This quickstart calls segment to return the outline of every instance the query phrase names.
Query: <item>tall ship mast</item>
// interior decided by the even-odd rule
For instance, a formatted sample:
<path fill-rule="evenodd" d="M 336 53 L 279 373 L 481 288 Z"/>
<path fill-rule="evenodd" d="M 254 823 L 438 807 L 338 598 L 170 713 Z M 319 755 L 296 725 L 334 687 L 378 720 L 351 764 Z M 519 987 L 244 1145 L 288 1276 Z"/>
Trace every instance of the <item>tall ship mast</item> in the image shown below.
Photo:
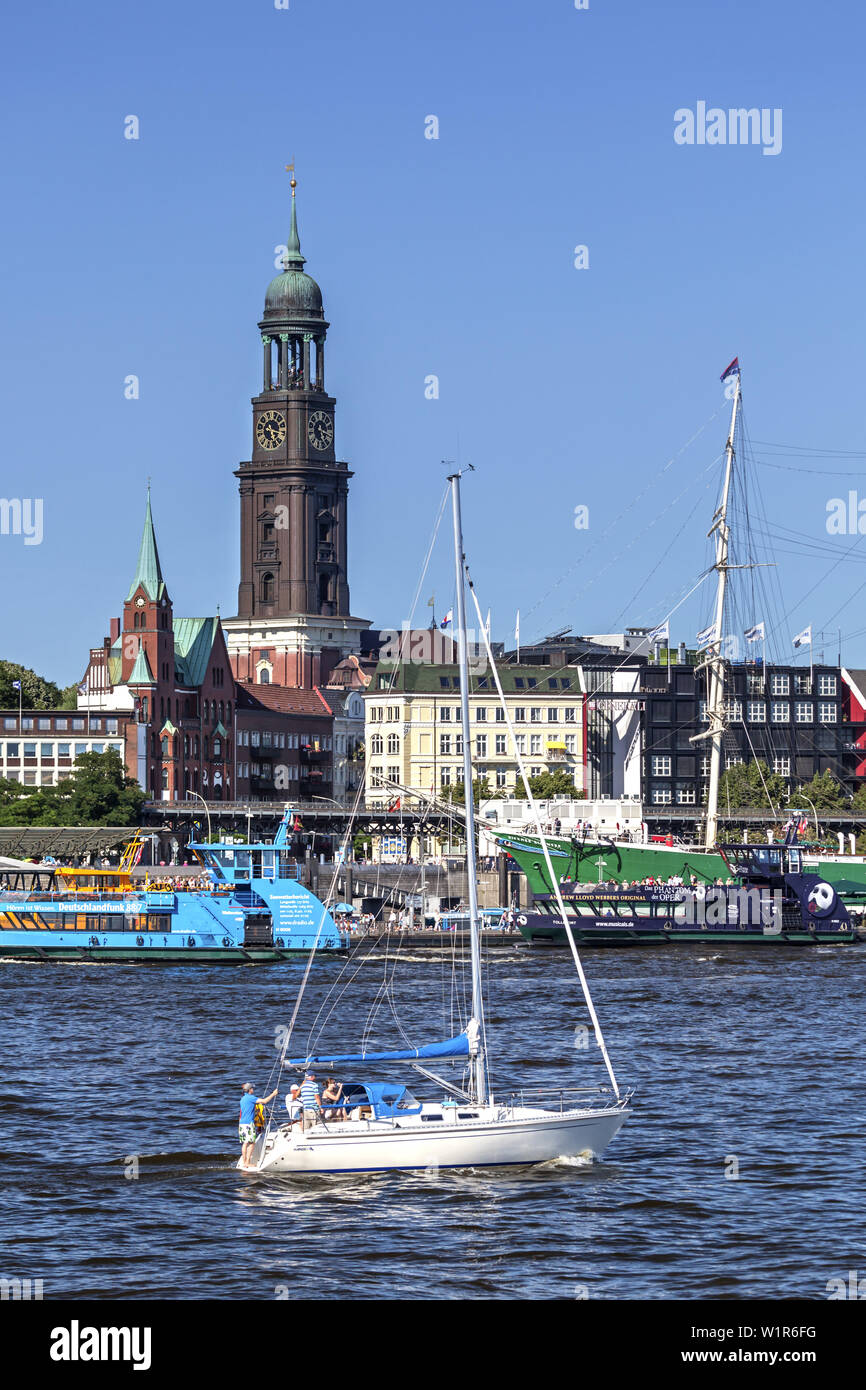
<path fill-rule="evenodd" d="M 712 850 L 716 844 L 718 825 L 718 799 L 722 745 L 724 730 L 725 665 L 722 650 L 726 590 L 729 567 L 729 529 L 727 515 L 735 453 L 735 434 L 740 402 L 740 374 L 736 372 L 730 428 L 726 446 L 726 461 L 721 501 L 707 536 L 716 535 L 716 556 L 717 588 L 712 638 L 705 661 L 699 669 L 708 671 L 708 695 L 707 708 L 709 728 L 689 741 L 696 742 L 710 738 L 710 769 L 704 843 L 707 850 Z"/>

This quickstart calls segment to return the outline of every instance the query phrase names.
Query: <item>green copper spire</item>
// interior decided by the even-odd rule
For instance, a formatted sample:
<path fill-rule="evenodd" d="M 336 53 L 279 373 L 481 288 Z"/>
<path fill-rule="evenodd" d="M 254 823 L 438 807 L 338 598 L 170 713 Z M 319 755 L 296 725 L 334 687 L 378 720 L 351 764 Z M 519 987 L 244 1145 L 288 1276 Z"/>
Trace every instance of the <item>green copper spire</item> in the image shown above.
<path fill-rule="evenodd" d="M 286 254 L 283 258 L 283 265 L 285 270 L 294 269 L 301 270 L 305 263 L 305 258 L 301 255 L 301 251 L 298 230 L 295 191 L 297 184 L 292 171 L 291 186 L 292 192 L 291 225 Z"/>
<path fill-rule="evenodd" d="M 151 685 L 155 683 L 143 645 L 139 640 L 139 648 L 134 665 L 127 680 L 127 685 Z"/>
<path fill-rule="evenodd" d="M 150 495 L 150 486 L 148 485 L 146 513 L 136 572 L 126 600 L 131 600 L 139 586 L 143 587 L 150 599 L 155 601 L 161 598 L 166 592 L 161 570 L 152 518 Z"/>

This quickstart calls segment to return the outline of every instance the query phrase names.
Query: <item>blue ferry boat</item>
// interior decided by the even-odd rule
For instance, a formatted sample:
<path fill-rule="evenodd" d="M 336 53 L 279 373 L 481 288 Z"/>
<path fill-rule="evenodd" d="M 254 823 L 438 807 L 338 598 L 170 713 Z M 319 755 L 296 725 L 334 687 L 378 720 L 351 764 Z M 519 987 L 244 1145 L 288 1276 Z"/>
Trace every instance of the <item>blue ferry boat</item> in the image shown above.
<path fill-rule="evenodd" d="M 129 872 L 56 871 L 47 876 L 40 865 L 37 892 L 21 887 L 21 871 L 14 873 L 15 887 L 7 887 L 0 873 L 0 958 L 191 963 L 265 963 L 296 959 L 316 943 L 318 951 L 336 951 L 344 945 L 338 927 L 322 902 L 298 882 L 298 868 L 287 847 L 292 815 L 288 807 L 272 843 L 190 843 L 189 847 L 203 867 L 207 887 L 134 883 Z"/>

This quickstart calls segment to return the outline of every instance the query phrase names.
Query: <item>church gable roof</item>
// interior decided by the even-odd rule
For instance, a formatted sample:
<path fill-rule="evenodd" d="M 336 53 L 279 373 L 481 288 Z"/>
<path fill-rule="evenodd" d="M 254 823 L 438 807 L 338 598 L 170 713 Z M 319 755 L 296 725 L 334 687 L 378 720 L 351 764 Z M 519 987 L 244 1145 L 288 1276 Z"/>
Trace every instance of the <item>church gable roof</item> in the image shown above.
<path fill-rule="evenodd" d="M 219 620 L 216 616 L 200 618 L 174 618 L 173 627 L 175 650 L 175 667 L 181 683 L 188 686 L 199 687 L 203 684 L 219 628 Z"/>
<path fill-rule="evenodd" d="M 138 651 L 134 665 L 127 680 L 127 685 L 146 684 L 152 685 L 156 683 L 150 668 L 144 646 L 140 643 Z"/>

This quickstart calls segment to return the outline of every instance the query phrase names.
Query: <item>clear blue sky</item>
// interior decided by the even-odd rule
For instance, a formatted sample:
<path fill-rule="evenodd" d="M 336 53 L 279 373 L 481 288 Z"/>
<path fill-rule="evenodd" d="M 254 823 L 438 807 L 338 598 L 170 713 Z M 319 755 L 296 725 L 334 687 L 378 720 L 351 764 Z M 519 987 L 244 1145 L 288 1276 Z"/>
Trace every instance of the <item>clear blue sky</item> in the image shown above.
<path fill-rule="evenodd" d="M 338 454 L 351 463 L 350 570 L 353 612 L 386 627 L 405 619 L 442 489 L 443 457 L 476 465 L 464 495 L 468 554 L 497 638 L 510 638 L 519 606 L 523 642 L 565 625 L 587 633 L 662 618 L 703 567 L 728 412 L 717 377 L 735 353 L 741 358 L 749 431 L 757 439 L 819 450 L 795 457 L 755 446 L 755 455 L 785 465 L 757 469 L 771 521 L 815 539 L 823 554 L 796 543 L 776 558 L 787 629 L 842 625 L 845 661 L 866 666 L 861 562 L 832 564 L 856 539 L 826 535 L 826 501 L 855 487 L 866 498 L 864 376 L 864 18 L 851 3 L 731 0 L 724 6 L 596 0 L 580 13 L 570 0 L 441 0 L 433 6 L 397 0 L 293 0 L 285 12 L 268 1 L 73 5 L 52 0 L 4 16 L 2 435 L 2 496 L 44 498 L 43 544 L 0 535 L 1 653 L 64 683 L 79 676 L 129 587 L 149 477 L 164 573 L 178 614 L 235 613 L 238 573 L 237 463 L 250 455 L 250 397 L 259 387 L 261 351 L 256 325 L 290 208 L 283 164 L 296 156 L 302 248 L 326 298 L 329 387 L 337 395 Z M 783 109 L 783 152 L 767 157 L 756 147 L 675 145 L 674 110 L 707 104 Z M 444 611 L 452 597 L 450 557 L 441 545 L 425 588 Z M 690 641 L 708 609 L 700 592 L 676 614 L 672 636 Z M 139 116 L 140 140 L 123 139 L 124 116 Z M 424 376 L 440 376 L 440 400 L 424 399 Z M 660 479 L 655 475 L 702 426 L 704 431 Z M 124 400 L 123 380 L 138 374 L 142 398 Z M 574 506 L 589 506 L 589 530 L 574 529 Z M 574 270 L 575 245 L 589 246 L 589 269 Z M 438 116 L 440 139 L 424 139 L 424 118 Z"/>

